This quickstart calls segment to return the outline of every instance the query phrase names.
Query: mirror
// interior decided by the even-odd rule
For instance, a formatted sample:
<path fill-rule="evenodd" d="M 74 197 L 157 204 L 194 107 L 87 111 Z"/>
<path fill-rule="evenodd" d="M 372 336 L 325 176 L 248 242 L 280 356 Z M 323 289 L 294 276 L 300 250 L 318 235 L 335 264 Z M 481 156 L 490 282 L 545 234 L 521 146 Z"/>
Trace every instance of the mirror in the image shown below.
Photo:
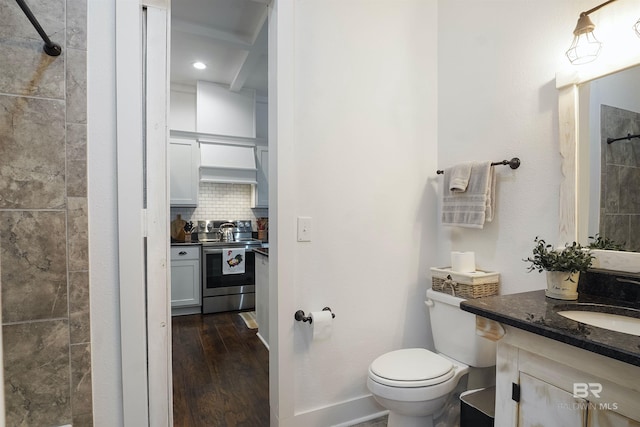
<path fill-rule="evenodd" d="M 606 248 L 640 252 L 640 198 L 637 190 L 640 186 L 640 138 L 620 139 L 630 135 L 640 135 L 640 66 L 636 66 L 583 83 L 578 86 L 578 139 L 577 156 L 578 160 L 577 181 L 577 240 L 584 245 L 595 242 L 588 236 L 599 236 L 597 243 L 605 243 Z"/>
<path fill-rule="evenodd" d="M 590 189 L 591 179 L 588 171 L 590 166 L 578 168 L 578 165 L 591 164 L 587 161 L 589 150 L 578 144 L 578 135 L 588 135 L 590 123 L 582 123 L 577 112 L 589 110 L 591 86 L 585 83 L 625 70 L 634 68 L 640 64 L 640 55 L 632 54 L 619 59 L 614 63 L 597 63 L 592 67 L 580 71 L 573 69 L 556 73 L 556 86 L 558 90 L 559 134 L 559 149 L 562 161 L 562 175 L 560 184 L 559 217 L 558 243 L 577 241 L 588 244 L 589 229 L 587 223 L 597 220 L 589 218 L 589 205 L 592 194 Z M 640 274 L 640 252 L 604 250 L 592 251 L 596 257 L 593 268 L 636 273 Z M 628 193 L 638 193 L 634 187 Z M 635 85 L 627 90 L 636 90 Z M 621 187 L 621 191 L 628 190 Z"/>

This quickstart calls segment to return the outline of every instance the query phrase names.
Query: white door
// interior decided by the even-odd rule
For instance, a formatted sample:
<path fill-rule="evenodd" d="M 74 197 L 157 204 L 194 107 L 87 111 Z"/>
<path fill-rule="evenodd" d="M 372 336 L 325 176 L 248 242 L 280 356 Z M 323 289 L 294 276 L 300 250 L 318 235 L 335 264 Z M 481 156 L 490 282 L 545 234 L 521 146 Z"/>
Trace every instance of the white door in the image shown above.
<path fill-rule="evenodd" d="M 172 426 L 171 386 L 169 281 L 168 276 L 169 252 L 169 219 L 167 151 L 168 133 L 167 121 L 168 101 L 168 12 L 165 0 L 153 0 L 153 6 L 127 0 L 116 0 L 116 52 L 118 217 L 121 346 L 122 364 L 123 416 L 125 425 L 146 426 Z"/>

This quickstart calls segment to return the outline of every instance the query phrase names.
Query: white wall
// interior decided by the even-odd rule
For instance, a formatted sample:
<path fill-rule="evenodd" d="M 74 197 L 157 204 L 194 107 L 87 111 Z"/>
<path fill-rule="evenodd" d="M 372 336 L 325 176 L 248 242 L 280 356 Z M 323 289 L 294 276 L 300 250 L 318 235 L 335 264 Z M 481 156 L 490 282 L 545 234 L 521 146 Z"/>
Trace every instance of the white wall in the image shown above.
<path fill-rule="evenodd" d="M 184 85 L 172 84 L 170 94 L 170 107 L 169 126 L 171 130 L 176 130 L 196 132 L 196 92 L 195 87 L 186 86 Z"/>
<path fill-rule="evenodd" d="M 288 276 L 278 282 L 280 293 L 293 292 L 293 305 L 278 309 L 288 311 L 281 333 L 294 328 L 294 348 L 281 341 L 279 349 L 294 352 L 294 410 L 297 415 L 368 395 L 366 384 L 367 365 L 384 352 L 409 346 L 429 346 L 430 332 L 424 304 L 428 269 L 435 254 L 436 200 L 434 189 L 437 150 L 436 127 L 436 2 L 421 0 L 402 1 L 334 0 L 297 2 L 295 6 L 295 35 L 294 80 L 279 80 L 278 85 L 293 85 L 294 134 L 292 147 L 279 148 L 293 153 L 278 153 L 278 175 L 292 173 L 294 180 L 278 180 L 279 204 L 278 221 L 299 215 L 313 217 L 312 242 L 278 241 L 278 269 L 293 269 L 291 284 Z M 317 310 L 329 305 L 337 315 L 331 339 L 324 342 L 309 342 L 310 331 L 307 325 L 292 324 L 294 308 Z M 329 418 L 306 416 L 307 425 L 330 425 Z M 295 223 L 279 223 L 278 228 L 295 227 Z"/>
<path fill-rule="evenodd" d="M 543 0 L 537 1 L 494 1 L 448 0 L 439 2 L 438 89 L 438 167 L 446 167 L 461 161 L 486 160 L 496 161 L 519 156 L 523 165 L 513 172 L 507 165 L 497 167 L 497 217 L 482 230 L 474 230 L 442 227 L 438 247 L 438 264 L 447 265 L 449 250 L 475 251 L 478 266 L 483 269 L 501 272 L 501 293 L 506 294 L 544 288 L 546 279 L 537 273 L 527 273 L 523 259 L 530 255 L 535 237 L 539 235 L 555 245 L 558 234 L 560 159 L 558 148 L 558 113 L 555 74 L 567 61 L 563 53 L 570 45 L 572 34 L 579 12 L 586 9 L 572 1 Z M 527 29 L 531 23 L 536 30 Z"/>

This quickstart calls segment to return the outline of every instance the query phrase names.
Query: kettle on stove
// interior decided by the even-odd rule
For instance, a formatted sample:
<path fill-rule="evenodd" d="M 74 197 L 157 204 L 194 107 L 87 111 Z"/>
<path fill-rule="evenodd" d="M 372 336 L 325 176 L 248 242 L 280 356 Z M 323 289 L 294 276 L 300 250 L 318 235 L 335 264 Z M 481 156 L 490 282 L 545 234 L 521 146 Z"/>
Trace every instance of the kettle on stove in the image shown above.
<path fill-rule="evenodd" d="M 235 227 L 235 224 L 228 222 L 220 225 L 219 228 L 220 237 L 220 241 L 225 242 L 229 242 L 234 241 L 234 236 L 233 232 Z"/>

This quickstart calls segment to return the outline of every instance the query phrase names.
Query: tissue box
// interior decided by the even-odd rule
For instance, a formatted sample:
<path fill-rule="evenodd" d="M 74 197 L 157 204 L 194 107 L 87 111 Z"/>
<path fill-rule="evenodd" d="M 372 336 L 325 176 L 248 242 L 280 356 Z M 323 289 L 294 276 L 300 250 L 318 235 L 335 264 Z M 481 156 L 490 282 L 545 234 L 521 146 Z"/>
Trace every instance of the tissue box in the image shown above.
<path fill-rule="evenodd" d="M 432 278 L 432 289 L 441 292 L 462 298 L 477 298 L 494 295 L 498 295 L 499 285 L 499 272 L 486 272 L 478 270 L 472 273 L 460 272 L 453 271 L 450 267 L 434 268 L 431 268 Z"/>

